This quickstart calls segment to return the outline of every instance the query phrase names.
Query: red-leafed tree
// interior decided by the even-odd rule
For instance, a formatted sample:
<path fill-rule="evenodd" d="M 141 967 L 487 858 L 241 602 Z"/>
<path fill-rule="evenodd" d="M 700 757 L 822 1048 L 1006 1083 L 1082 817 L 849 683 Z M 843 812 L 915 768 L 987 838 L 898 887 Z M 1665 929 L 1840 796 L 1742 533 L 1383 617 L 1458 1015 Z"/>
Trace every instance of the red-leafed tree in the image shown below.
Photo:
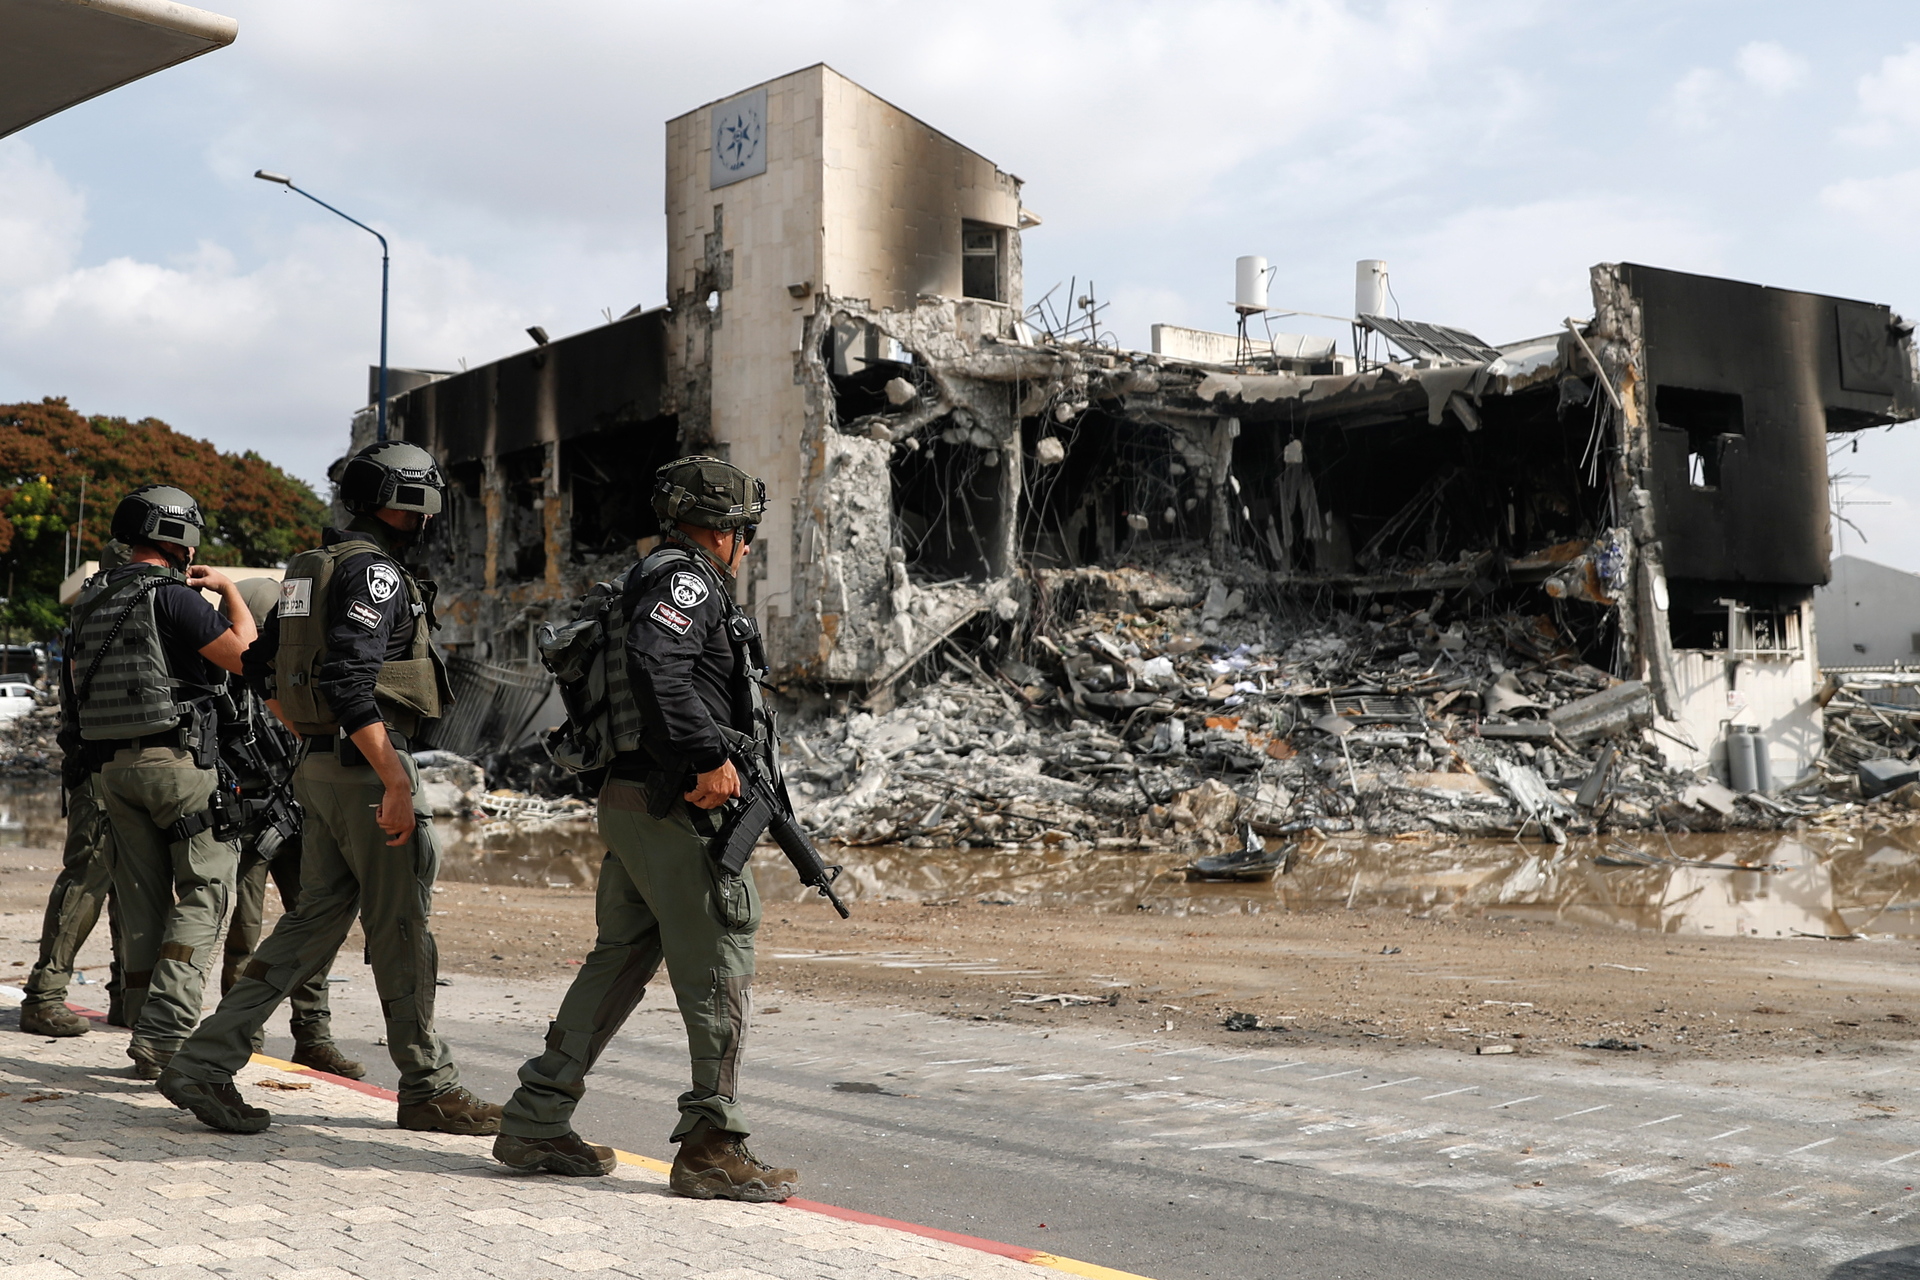
<path fill-rule="evenodd" d="M 98 558 L 115 506 L 131 489 L 160 482 L 184 489 L 199 500 L 209 523 L 200 558 L 204 563 L 271 566 L 316 543 L 325 508 L 309 486 L 250 451 L 234 455 L 176 431 L 160 420 L 86 417 L 73 411 L 61 397 L 34 404 L 0 405 L 0 561 L 12 583 L 5 621 L 19 633 L 49 636 L 65 622 L 56 596 L 68 564 Z M 79 508 L 83 477 L 86 485 L 84 518 Z"/>

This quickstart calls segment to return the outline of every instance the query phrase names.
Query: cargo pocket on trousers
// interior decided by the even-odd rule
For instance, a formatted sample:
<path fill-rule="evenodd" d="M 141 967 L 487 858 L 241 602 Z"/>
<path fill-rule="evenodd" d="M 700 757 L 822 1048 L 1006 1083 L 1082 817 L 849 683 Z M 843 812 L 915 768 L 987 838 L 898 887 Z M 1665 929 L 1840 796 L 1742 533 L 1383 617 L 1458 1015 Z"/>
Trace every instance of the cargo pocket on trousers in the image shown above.
<path fill-rule="evenodd" d="M 727 875 L 709 858 L 707 863 L 713 887 L 711 893 L 716 915 L 726 929 L 734 931 L 753 928 L 757 923 L 754 898 L 750 884 L 743 875 Z"/>

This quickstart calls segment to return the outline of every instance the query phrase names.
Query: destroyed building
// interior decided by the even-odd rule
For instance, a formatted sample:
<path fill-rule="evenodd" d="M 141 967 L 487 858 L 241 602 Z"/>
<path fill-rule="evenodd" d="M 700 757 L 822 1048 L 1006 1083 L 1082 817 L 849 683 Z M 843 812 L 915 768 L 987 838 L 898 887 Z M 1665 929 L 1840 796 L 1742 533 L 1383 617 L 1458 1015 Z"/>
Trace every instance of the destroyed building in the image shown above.
<path fill-rule="evenodd" d="M 668 303 L 458 374 L 396 380 L 391 430 L 442 457 L 454 490 L 426 548 L 465 711 L 458 749 L 512 737 L 538 716 L 533 632 L 655 534 L 647 490 L 654 467 L 685 452 L 715 452 L 765 478 L 772 502 L 739 596 L 767 632 L 774 680 L 804 710 L 885 713 L 910 684 L 960 672 L 984 684 L 1002 748 L 1037 707 L 1113 739 L 1131 759 L 1167 720 L 1288 697 L 1287 727 L 1335 713 L 1357 723 L 1414 723 L 1408 751 L 1433 757 L 1436 717 L 1453 715 L 1473 738 L 1539 744 L 1583 772 L 1570 747 L 1595 740 L 1547 723 L 1549 673 L 1565 697 L 1630 685 L 1620 712 L 1672 773 L 1725 777 L 1733 742 L 1777 784 L 1805 777 L 1824 749 L 1811 594 L 1828 576 L 1827 438 L 1920 415 L 1910 326 L 1884 306 L 1621 263 L 1592 268 L 1593 317 L 1500 345 L 1439 325 L 1398 321 L 1358 298 L 1350 356 L 1321 340 L 1220 336 L 1211 350 L 1127 351 L 1098 329 L 1091 299 L 1026 308 L 1020 239 L 1041 221 L 1022 201 L 1023 180 L 824 66 L 809 67 L 667 122 Z M 1368 660 L 1399 675 L 1313 679 L 1277 661 L 1311 636 L 1372 628 L 1401 647 Z M 1072 627 L 1082 611 L 1193 644 L 1150 654 Z M 1235 636 L 1261 679 L 1194 682 L 1173 658 L 1224 662 Z M 1478 667 L 1463 658 L 1491 626 L 1505 638 Z M 355 444 L 372 437 L 372 410 L 356 417 Z"/>

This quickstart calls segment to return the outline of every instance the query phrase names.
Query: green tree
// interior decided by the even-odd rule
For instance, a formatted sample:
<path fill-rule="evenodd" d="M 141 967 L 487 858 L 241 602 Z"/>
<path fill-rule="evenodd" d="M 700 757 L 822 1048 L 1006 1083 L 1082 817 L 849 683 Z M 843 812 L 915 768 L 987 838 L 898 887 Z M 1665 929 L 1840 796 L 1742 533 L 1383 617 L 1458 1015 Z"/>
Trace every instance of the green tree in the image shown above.
<path fill-rule="evenodd" d="M 131 490 L 150 483 L 170 483 L 196 496 L 207 516 L 208 528 L 199 559 L 209 564 L 273 566 L 317 541 L 325 507 L 309 486 L 253 453 L 225 454 L 209 443 L 179 433 L 160 420 L 87 417 L 73 411 L 63 398 L 49 398 L 37 404 L 0 405 L 0 567 L 11 586 L 4 620 L 19 640 L 29 635 L 45 639 L 64 625 L 65 612 L 56 599 L 69 560 L 76 564 L 99 557 L 115 505 Z M 85 480 L 84 517 L 79 503 Z"/>

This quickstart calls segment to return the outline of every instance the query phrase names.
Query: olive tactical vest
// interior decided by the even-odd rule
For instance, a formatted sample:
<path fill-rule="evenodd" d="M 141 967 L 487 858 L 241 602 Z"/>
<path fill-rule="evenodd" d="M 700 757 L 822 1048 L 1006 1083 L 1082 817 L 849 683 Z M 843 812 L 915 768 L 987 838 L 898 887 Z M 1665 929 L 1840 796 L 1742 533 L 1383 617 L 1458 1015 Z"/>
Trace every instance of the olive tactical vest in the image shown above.
<path fill-rule="evenodd" d="M 298 554 L 287 564 L 277 611 L 279 639 L 273 664 L 275 695 L 285 715 L 303 736 L 336 734 L 340 728 L 337 717 L 318 688 L 318 673 L 327 653 L 326 633 L 331 588 L 340 562 L 356 554 L 374 553 L 395 564 L 406 591 L 415 626 L 407 658 L 385 661 L 375 678 L 374 699 L 386 722 L 405 735 L 417 734 L 422 719 L 437 719 L 452 700 L 441 659 L 433 647 L 423 593 L 414 578 L 390 558 L 389 553 L 370 540 L 353 539 Z"/>
<path fill-rule="evenodd" d="M 569 719 L 560 736 L 548 745 L 554 761 L 570 771 L 582 772 L 607 766 L 615 755 L 640 750 L 645 721 L 628 672 L 626 643 L 632 622 L 624 607 L 629 582 L 638 574 L 642 594 L 662 573 L 680 566 L 698 567 L 695 553 L 668 543 L 611 581 L 595 584 L 581 600 L 576 620 L 566 624 L 545 624 L 538 635 L 542 662 L 555 675 Z M 745 696 L 755 726 L 762 724 L 759 687 L 749 674 Z M 718 592 L 729 608 L 729 621 L 744 616 L 722 586 Z"/>
<path fill-rule="evenodd" d="M 86 583 L 73 608 L 74 651 L 72 666 L 81 738 L 88 741 L 130 740 L 177 729 L 189 708 L 175 696 L 184 687 L 170 669 L 153 602 L 154 592 L 168 582 L 186 584 L 186 576 L 169 567 L 143 564 L 131 572 L 98 573 Z"/>

